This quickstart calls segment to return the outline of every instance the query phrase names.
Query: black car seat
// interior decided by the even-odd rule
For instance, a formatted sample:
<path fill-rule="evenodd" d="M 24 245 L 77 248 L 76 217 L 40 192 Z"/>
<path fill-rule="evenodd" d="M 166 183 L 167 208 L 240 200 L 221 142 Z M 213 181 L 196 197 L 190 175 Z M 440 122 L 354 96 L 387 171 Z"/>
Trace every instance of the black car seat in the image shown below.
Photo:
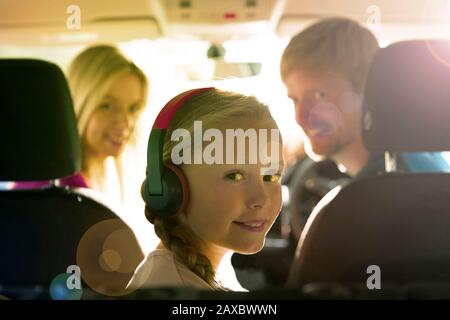
<path fill-rule="evenodd" d="M 300 240 L 287 284 L 291 286 L 299 286 L 311 283 L 366 283 L 372 271 L 368 271 L 368 266 L 375 265 L 379 267 L 382 283 L 405 284 L 420 282 L 431 282 L 450 281 L 450 173 L 395 173 L 396 153 L 403 152 L 445 151 L 450 149 L 450 41 L 430 41 L 409 41 L 397 43 L 380 50 L 372 65 L 367 83 L 363 117 L 364 141 L 371 154 L 385 154 L 387 172 L 372 177 L 362 178 L 331 191 L 317 206 L 308 221 Z"/>
<path fill-rule="evenodd" d="M 66 272 L 69 266 L 78 265 L 84 284 L 101 294 L 114 295 L 125 294 L 124 289 L 136 267 L 144 257 L 132 230 L 121 221 L 110 206 L 99 198 L 95 192 L 88 189 L 61 188 L 54 185 L 34 190 L 0 190 L 0 288 L 10 287 L 49 286 L 55 277 Z M 52 180 L 77 173 L 80 168 L 80 147 L 72 101 L 64 75 L 56 65 L 44 61 L 21 59 L 2 59 L 0 65 L 0 181 L 25 181 Z"/>

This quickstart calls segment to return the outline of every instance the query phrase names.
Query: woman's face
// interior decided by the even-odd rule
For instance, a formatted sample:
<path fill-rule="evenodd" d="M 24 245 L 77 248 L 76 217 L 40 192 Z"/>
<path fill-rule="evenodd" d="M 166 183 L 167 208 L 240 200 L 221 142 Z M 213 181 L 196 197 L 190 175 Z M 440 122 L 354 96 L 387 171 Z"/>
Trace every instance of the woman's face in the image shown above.
<path fill-rule="evenodd" d="M 281 151 L 281 145 L 277 148 L 267 139 L 269 152 L 280 152 L 277 156 L 278 161 L 277 168 L 263 175 L 261 173 L 261 168 L 267 166 L 260 163 L 256 164 L 219 164 L 183 165 L 182 168 L 188 180 L 190 188 L 190 200 L 185 215 L 180 215 L 181 223 L 190 228 L 202 241 L 206 246 L 206 250 L 230 250 L 245 254 L 251 254 L 260 251 L 264 244 L 265 237 L 278 215 L 281 208 L 281 190 L 280 177 L 283 170 L 283 163 Z M 233 127 L 246 129 L 244 125 L 234 122 Z M 249 148 L 246 148 L 247 160 Z"/>
<path fill-rule="evenodd" d="M 99 157 L 117 156 L 122 152 L 132 133 L 142 104 L 142 95 L 143 89 L 140 80 L 136 75 L 130 73 L 120 77 L 113 83 L 92 114 L 87 124 L 85 135 L 85 141 L 88 151 Z"/>

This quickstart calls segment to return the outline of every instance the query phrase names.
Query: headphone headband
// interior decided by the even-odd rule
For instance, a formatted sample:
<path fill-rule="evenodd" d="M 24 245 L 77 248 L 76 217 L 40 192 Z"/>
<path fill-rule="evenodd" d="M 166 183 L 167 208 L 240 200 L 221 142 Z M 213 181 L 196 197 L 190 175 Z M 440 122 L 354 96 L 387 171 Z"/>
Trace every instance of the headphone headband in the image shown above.
<path fill-rule="evenodd" d="M 166 129 L 168 128 L 173 117 L 176 112 L 184 103 L 188 99 L 193 96 L 201 93 L 207 91 L 214 89 L 214 87 L 207 87 L 203 88 L 200 88 L 187 91 L 178 95 L 170 100 L 163 108 L 158 115 L 152 128 L 153 129 Z"/>

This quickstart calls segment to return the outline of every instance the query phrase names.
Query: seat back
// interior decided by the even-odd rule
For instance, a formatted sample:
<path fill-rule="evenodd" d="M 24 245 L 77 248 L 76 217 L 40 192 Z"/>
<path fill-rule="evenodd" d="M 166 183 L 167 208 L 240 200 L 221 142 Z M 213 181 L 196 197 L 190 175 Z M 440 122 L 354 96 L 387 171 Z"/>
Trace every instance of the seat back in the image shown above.
<path fill-rule="evenodd" d="M 380 266 L 382 281 L 403 284 L 420 281 L 450 281 L 450 197 L 442 190 L 450 190 L 450 174 L 422 173 L 420 174 L 392 174 L 358 180 L 341 189 L 336 189 L 321 202 L 313 213 L 314 218 L 308 221 L 307 228 L 301 242 L 296 260 L 290 275 L 290 284 L 294 285 L 321 282 L 365 283 L 369 276 L 367 270 L 370 265 Z"/>

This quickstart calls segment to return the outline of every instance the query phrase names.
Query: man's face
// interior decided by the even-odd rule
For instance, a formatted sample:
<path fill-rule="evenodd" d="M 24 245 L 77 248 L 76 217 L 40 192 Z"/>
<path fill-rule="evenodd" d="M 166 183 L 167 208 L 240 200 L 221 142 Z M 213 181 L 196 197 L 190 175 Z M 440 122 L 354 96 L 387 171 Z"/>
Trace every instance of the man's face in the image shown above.
<path fill-rule="evenodd" d="M 360 121 L 362 109 L 362 96 L 356 93 L 348 80 L 336 75 L 307 71 L 300 69 L 294 69 L 285 80 L 288 95 L 294 103 L 297 122 L 302 128 L 306 138 L 305 145 L 308 155 L 315 159 L 334 158 L 346 152 L 346 147 L 361 138 L 361 125 Z"/>

